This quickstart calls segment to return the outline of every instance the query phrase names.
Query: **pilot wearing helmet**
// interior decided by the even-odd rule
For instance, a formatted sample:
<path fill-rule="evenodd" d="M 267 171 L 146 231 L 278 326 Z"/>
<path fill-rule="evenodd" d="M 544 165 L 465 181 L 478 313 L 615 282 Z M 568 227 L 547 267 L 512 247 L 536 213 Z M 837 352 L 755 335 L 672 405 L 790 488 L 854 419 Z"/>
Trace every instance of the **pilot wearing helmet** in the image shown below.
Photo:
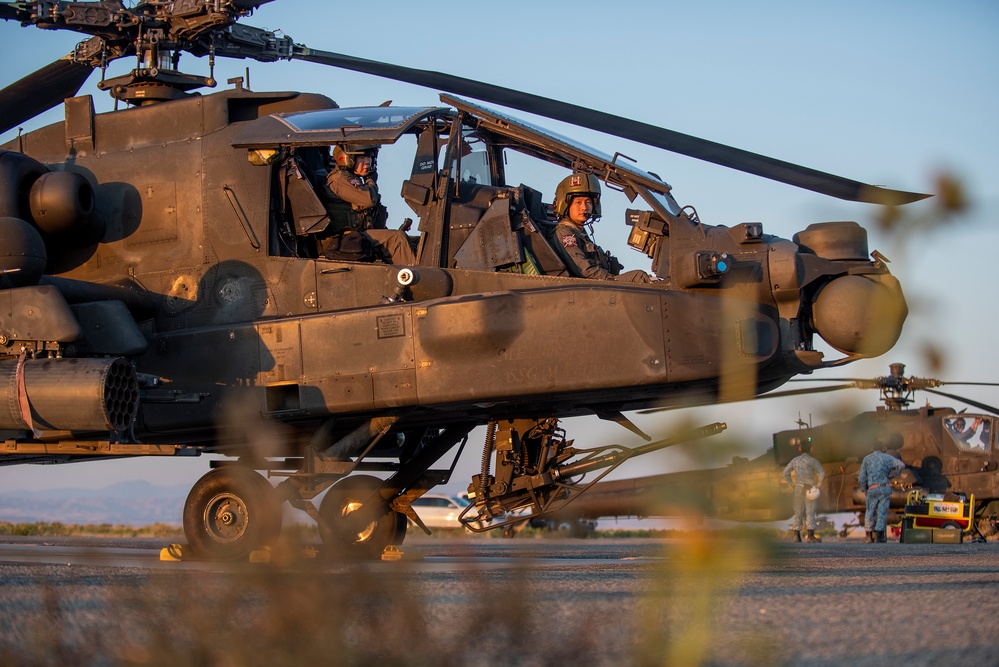
<path fill-rule="evenodd" d="M 600 181 L 592 174 L 574 173 L 562 180 L 557 187 L 553 207 L 558 220 L 554 233 L 554 245 L 566 263 L 567 269 L 558 275 L 569 275 L 578 277 L 648 283 L 652 280 L 644 271 L 636 270 L 620 274 L 621 266 L 618 260 L 595 244 L 584 229 L 584 225 L 590 224 L 600 218 Z"/>
<path fill-rule="evenodd" d="M 339 242 L 346 237 L 349 230 L 359 232 L 370 241 L 377 254 L 389 259 L 392 264 L 412 265 L 417 263 L 407 235 L 403 231 L 386 229 L 387 212 L 381 202 L 374 170 L 374 150 L 339 144 L 333 147 L 333 167 L 327 177 L 324 192 L 331 221 L 326 231 Z"/>

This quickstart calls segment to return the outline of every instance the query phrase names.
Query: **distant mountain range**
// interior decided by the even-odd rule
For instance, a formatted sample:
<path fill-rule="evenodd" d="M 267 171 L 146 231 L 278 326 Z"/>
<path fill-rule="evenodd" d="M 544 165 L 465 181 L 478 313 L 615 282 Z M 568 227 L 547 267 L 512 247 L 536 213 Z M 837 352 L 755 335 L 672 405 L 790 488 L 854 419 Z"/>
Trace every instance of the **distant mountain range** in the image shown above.
<path fill-rule="evenodd" d="M 139 527 L 157 523 L 181 525 L 183 506 L 190 489 L 188 485 L 165 487 L 142 481 L 125 481 L 100 489 L 64 488 L 36 491 L 0 492 L 0 521 L 13 523 L 58 522 L 65 524 L 109 524 Z"/>

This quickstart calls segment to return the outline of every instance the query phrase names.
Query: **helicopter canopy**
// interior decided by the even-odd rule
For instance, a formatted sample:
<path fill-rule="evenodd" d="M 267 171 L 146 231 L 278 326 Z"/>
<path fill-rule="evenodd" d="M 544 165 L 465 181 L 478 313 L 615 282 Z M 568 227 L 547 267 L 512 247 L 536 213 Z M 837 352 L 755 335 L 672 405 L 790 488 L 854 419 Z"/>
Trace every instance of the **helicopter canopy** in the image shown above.
<path fill-rule="evenodd" d="M 340 143 L 379 145 L 395 143 L 401 136 L 432 117 L 452 116 L 454 112 L 450 107 L 397 107 L 379 106 L 329 109 L 272 114 L 251 122 L 236 135 L 231 145 L 238 148 L 258 148 L 324 146 Z M 575 140 L 529 122 L 460 98 L 442 94 L 441 101 L 474 118 L 475 131 L 501 137 L 508 148 L 572 169 L 584 168 L 611 185 L 623 189 L 645 188 L 658 202 L 675 215 L 679 209 L 670 195 L 670 186 L 658 177 L 627 162 L 628 158 L 618 153 L 612 156 Z"/>
<path fill-rule="evenodd" d="M 272 114 L 251 122 L 236 135 L 231 145 L 238 148 L 265 148 L 279 146 L 326 146 L 338 143 L 382 145 L 396 142 L 400 137 L 419 123 L 432 116 L 451 115 L 451 109 L 438 107 L 395 107 L 379 106 L 329 109 Z"/>

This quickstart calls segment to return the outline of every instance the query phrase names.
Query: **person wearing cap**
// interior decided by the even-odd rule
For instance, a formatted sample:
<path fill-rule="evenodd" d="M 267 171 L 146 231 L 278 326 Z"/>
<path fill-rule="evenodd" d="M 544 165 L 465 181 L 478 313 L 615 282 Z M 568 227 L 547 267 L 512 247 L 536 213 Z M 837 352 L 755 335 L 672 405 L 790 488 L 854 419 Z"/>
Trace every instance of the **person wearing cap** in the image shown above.
<path fill-rule="evenodd" d="M 820 462 L 811 455 L 813 445 L 810 437 L 806 437 L 803 441 L 799 442 L 799 454 L 788 463 L 783 472 L 784 478 L 793 488 L 793 501 L 794 515 L 791 522 L 790 534 L 794 542 L 802 542 L 800 531 L 804 526 L 807 530 L 805 541 L 810 543 L 821 542 L 821 538 L 814 534 L 817 524 L 816 512 L 819 487 L 825 478 L 825 472 Z"/>
<path fill-rule="evenodd" d="M 562 180 L 557 187 L 553 209 L 559 221 L 554 231 L 554 245 L 566 265 L 566 269 L 556 275 L 646 283 L 651 282 L 650 276 L 643 271 L 635 270 L 620 274 L 622 267 L 618 260 L 595 244 L 587 233 L 585 225 L 590 225 L 601 217 L 599 180 L 592 174 L 574 173 Z"/>
<path fill-rule="evenodd" d="M 331 234 L 340 234 L 349 229 L 359 232 L 369 239 L 376 253 L 393 264 L 416 265 L 416 257 L 404 231 L 386 229 L 387 212 L 381 201 L 374 170 L 374 156 L 372 150 L 349 146 L 335 145 L 333 151 L 334 168 L 327 175 L 324 193 L 332 222 L 327 229 Z"/>
<path fill-rule="evenodd" d="M 883 445 L 879 448 L 875 448 L 863 459 L 858 476 L 859 485 L 866 495 L 865 529 L 866 533 L 866 542 L 886 542 L 887 516 L 891 494 L 890 479 L 905 470 L 905 464 L 899 459 L 887 453 L 887 447 Z"/>

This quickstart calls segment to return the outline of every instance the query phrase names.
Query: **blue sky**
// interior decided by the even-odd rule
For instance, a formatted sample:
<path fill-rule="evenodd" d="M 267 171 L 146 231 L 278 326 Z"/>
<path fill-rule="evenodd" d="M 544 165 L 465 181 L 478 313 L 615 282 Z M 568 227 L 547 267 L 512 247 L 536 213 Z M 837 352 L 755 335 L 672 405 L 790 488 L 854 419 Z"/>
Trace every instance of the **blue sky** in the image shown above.
<path fill-rule="evenodd" d="M 939 173 L 959 178 L 970 202 L 966 213 L 946 224 L 918 224 L 937 219 L 937 198 L 905 207 L 903 224 L 890 234 L 875 228 L 876 207 L 848 203 L 563 124 L 531 119 L 609 153 L 622 152 L 669 182 L 680 205 L 692 205 L 707 225 L 762 221 L 767 232 L 788 238 L 814 221 L 855 220 L 869 229 L 870 247 L 886 255 L 907 296 L 911 313 L 899 344 L 889 354 L 827 374 L 872 377 L 886 374 L 891 361 L 907 362 L 907 374 L 989 382 L 999 378 L 992 342 L 997 320 L 994 295 L 999 278 L 993 265 L 999 243 L 999 48 L 999 5 L 990 2 L 676 3 L 576 1 L 570 8 L 520 0 L 433 6 L 396 0 L 373 3 L 277 0 L 245 21 L 251 25 L 280 30 L 309 46 L 450 73 L 565 100 L 870 183 L 932 193 Z M 345 107 L 389 101 L 409 105 L 438 104 L 435 91 L 306 63 L 222 61 L 215 75 L 221 83 L 250 67 L 250 86 L 256 90 L 307 90 L 325 93 Z M 191 483 L 208 468 L 205 461 L 139 461 L 0 468 L 0 489 L 98 486 L 133 477 L 165 484 Z M 769 446 L 771 432 L 791 428 L 799 413 L 820 423 L 846 400 L 848 410 L 872 409 L 878 396 L 858 392 L 850 397 L 775 400 L 748 407 L 707 407 L 687 412 L 697 424 L 723 420 L 760 454 Z M 27 28 L 0 22 L 1 86 L 71 51 L 79 36 Z M 595 236 L 632 268 L 647 267 L 647 259 L 626 247 L 623 208 L 607 205 Z M 621 428 L 575 419 L 565 425 L 578 444 L 638 443 Z M 652 474 L 692 464 L 678 451 L 658 453 L 626 466 L 618 475 Z M 663 431 L 678 415 L 637 415 L 635 421 L 649 432 Z M 96 73 L 82 92 L 93 94 L 99 112 L 112 109 L 110 98 L 95 89 Z M 538 172 L 532 185 L 551 193 L 559 175 Z M 185 57 L 181 69 L 207 75 L 208 61 Z M 475 470 L 479 441 L 472 440 L 461 469 Z M 982 389 L 968 394 L 987 403 L 999 403 L 999 390 Z M 59 109 L 24 125 L 26 131 L 60 119 Z M 931 366 L 926 349 L 942 352 L 943 366 Z M 132 62 L 114 64 L 109 75 L 121 74 Z M 464 473 L 449 486 L 458 490 L 465 485 Z"/>

